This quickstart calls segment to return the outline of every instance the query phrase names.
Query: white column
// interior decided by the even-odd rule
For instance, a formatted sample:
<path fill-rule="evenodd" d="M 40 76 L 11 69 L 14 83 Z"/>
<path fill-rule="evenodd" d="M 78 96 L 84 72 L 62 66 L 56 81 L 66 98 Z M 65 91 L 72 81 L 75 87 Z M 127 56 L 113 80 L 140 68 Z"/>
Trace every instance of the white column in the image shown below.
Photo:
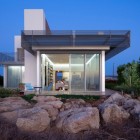
<path fill-rule="evenodd" d="M 37 51 L 37 86 L 41 86 L 41 60 L 40 51 Z"/>
<path fill-rule="evenodd" d="M 100 64 L 100 87 L 101 93 L 102 91 L 104 95 L 105 93 L 105 51 L 101 51 Z"/>
<path fill-rule="evenodd" d="M 4 69 L 4 86 L 6 89 L 7 85 L 7 72 L 8 68 L 5 64 Z"/>

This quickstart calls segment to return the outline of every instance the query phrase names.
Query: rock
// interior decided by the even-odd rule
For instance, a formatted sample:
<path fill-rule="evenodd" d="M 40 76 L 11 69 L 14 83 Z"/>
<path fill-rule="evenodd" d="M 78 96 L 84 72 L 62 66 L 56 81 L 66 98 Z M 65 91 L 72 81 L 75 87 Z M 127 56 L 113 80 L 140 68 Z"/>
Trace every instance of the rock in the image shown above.
<path fill-rule="evenodd" d="M 79 108 L 88 106 L 92 106 L 88 104 L 87 106 L 87 103 L 82 99 L 68 99 L 67 98 L 66 103 L 64 103 L 61 109 L 63 112 L 63 110 L 67 110 L 73 108 Z"/>
<path fill-rule="evenodd" d="M 117 106 L 119 105 L 113 104 L 105 104 L 105 105 L 101 107 L 103 108 L 100 108 L 101 115 L 104 121 L 104 122 L 109 123 L 120 123 L 124 120 L 129 118 L 130 114 L 121 107 Z"/>
<path fill-rule="evenodd" d="M 63 103 L 64 102 L 58 101 L 52 101 L 50 102 L 46 102 L 46 104 L 51 105 L 55 108 L 60 109 Z"/>
<path fill-rule="evenodd" d="M 31 109 L 25 109 L 20 111 L 18 115 L 19 115 L 19 118 L 18 118 L 16 123 L 17 127 L 23 131 L 36 132 L 41 132 L 50 127 L 50 120 L 49 115 L 45 110 L 38 108 L 33 108 Z"/>
<path fill-rule="evenodd" d="M 14 123 L 15 124 L 17 120 L 18 116 L 18 111 L 16 110 L 17 111 L 5 112 L 0 114 L 1 116 L 11 123 Z"/>
<path fill-rule="evenodd" d="M 53 120 L 55 120 L 57 115 L 58 115 L 58 109 L 53 107 L 53 106 L 47 103 L 38 103 L 34 106 L 36 107 L 40 107 L 41 109 L 45 109 L 48 113 L 50 118 Z"/>
<path fill-rule="evenodd" d="M 140 104 L 136 104 L 134 107 L 134 109 L 129 112 L 133 115 L 133 117 L 139 120 L 140 123 Z"/>
<path fill-rule="evenodd" d="M 5 112 L 13 111 L 18 109 L 29 108 L 31 105 L 26 101 L 20 97 L 6 97 L 8 98 L 4 98 L 0 103 L 0 113 Z"/>
<path fill-rule="evenodd" d="M 3 100 L 3 98 L 0 98 L 0 102 L 4 101 Z"/>
<path fill-rule="evenodd" d="M 130 111 L 134 108 L 135 105 L 140 104 L 140 101 L 139 101 L 135 99 L 128 99 L 130 100 L 126 100 L 123 105 L 123 108 Z"/>
<path fill-rule="evenodd" d="M 131 95 L 129 94 L 124 94 L 124 97 L 128 99 L 132 99 Z"/>
<path fill-rule="evenodd" d="M 44 104 L 45 102 L 45 105 L 52 105 L 53 107 L 58 109 L 61 108 L 61 107 L 63 103 L 64 102 L 59 101 L 61 100 L 53 96 L 37 96 L 39 97 L 34 96 L 33 100 L 35 100 L 39 103 L 43 103 Z"/>
<path fill-rule="evenodd" d="M 115 93 L 111 95 L 108 99 L 103 102 L 106 103 L 115 103 L 119 105 L 120 103 L 124 102 L 125 99 L 124 96 L 123 96 L 118 93 Z"/>
<path fill-rule="evenodd" d="M 45 102 L 56 101 L 60 100 L 60 99 L 53 96 L 34 96 L 32 100 L 36 100 L 38 102 Z"/>
<path fill-rule="evenodd" d="M 85 107 L 81 108 L 77 108 L 68 110 L 60 113 L 58 117 L 56 122 L 56 126 L 57 128 L 61 128 L 65 131 L 69 132 L 70 133 L 77 133 L 83 130 L 98 129 L 99 129 L 99 123 L 100 119 L 99 116 L 99 112 L 97 108 L 88 107 Z"/>
<path fill-rule="evenodd" d="M 140 95 L 137 99 L 140 101 Z"/>

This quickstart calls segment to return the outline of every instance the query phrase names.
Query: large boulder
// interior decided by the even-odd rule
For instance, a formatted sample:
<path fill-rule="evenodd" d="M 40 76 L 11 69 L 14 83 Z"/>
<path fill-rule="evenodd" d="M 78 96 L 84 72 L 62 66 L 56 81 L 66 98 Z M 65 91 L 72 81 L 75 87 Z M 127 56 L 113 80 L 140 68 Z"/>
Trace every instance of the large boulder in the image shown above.
<path fill-rule="evenodd" d="M 71 109 L 60 113 L 58 117 L 56 122 L 56 126 L 57 128 L 61 128 L 65 131 L 69 132 L 70 133 L 77 133 L 83 130 L 98 129 L 99 129 L 99 124 L 100 120 L 99 116 L 99 112 L 97 108 L 87 107 L 82 107 L 84 108 Z"/>
<path fill-rule="evenodd" d="M 34 106 L 36 107 L 40 107 L 42 109 L 46 110 L 48 112 L 49 116 L 51 119 L 51 120 L 55 120 L 59 112 L 58 109 L 51 105 L 45 102 L 46 103 L 41 102 L 39 103 L 38 103 Z"/>
<path fill-rule="evenodd" d="M 26 101 L 20 97 L 6 97 L 8 98 L 4 98 L 0 103 L 0 113 L 5 112 L 13 111 L 16 110 L 20 109 L 29 108 L 31 105 Z"/>
<path fill-rule="evenodd" d="M 15 124 L 17 120 L 18 116 L 18 110 L 14 110 L 16 111 L 6 112 L 4 112 L 0 114 L 0 116 L 4 118 L 11 123 L 14 123 Z"/>
<path fill-rule="evenodd" d="M 119 94 L 119 93 L 115 93 L 111 95 L 108 99 L 103 102 L 106 104 L 111 103 L 115 104 L 114 103 L 118 105 L 122 104 L 125 100 L 125 97 Z"/>
<path fill-rule="evenodd" d="M 117 106 L 119 105 L 113 104 L 104 104 L 104 106 L 101 106 L 100 109 L 101 115 L 105 123 L 120 123 L 124 120 L 128 119 L 130 115 L 130 114 L 121 107 Z"/>
<path fill-rule="evenodd" d="M 46 102 L 55 101 L 59 101 L 60 99 L 53 96 L 35 96 L 32 98 L 32 100 L 36 100 L 38 102 Z"/>
<path fill-rule="evenodd" d="M 46 102 L 46 104 L 51 105 L 55 108 L 60 109 L 62 106 L 63 102 L 59 101 L 49 101 L 51 102 Z"/>
<path fill-rule="evenodd" d="M 92 107 L 91 104 L 87 103 L 82 99 L 67 99 L 65 103 L 63 103 L 62 108 L 59 110 L 62 111 L 76 108 L 88 107 Z"/>
<path fill-rule="evenodd" d="M 140 123 L 140 104 L 136 104 L 133 109 L 133 110 L 130 111 L 130 112 L 133 116 L 135 118 L 139 120 Z"/>
<path fill-rule="evenodd" d="M 50 127 L 50 121 L 49 114 L 47 113 L 48 112 L 40 108 L 31 108 L 33 109 L 28 109 L 20 110 L 18 113 L 18 118 L 16 123 L 17 127 L 23 131 L 36 132 L 41 132 Z"/>
<path fill-rule="evenodd" d="M 35 100 L 39 103 L 35 106 L 44 105 L 42 104 L 49 105 L 50 105 L 54 107 L 55 108 L 60 109 L 63 103 L 63 102 L 60 101 L 60 99 L 53 96 L 34 96 L 32 100 Z"/>
<path fill-rule="evenodd" d="M 123 105 L 123 108 L 129 111 L 133 110 L 135 105 L 140 104 L 140 101 L 139 101 L 135 99 L 128 99 L 130 100 L 126 100 Z"/>

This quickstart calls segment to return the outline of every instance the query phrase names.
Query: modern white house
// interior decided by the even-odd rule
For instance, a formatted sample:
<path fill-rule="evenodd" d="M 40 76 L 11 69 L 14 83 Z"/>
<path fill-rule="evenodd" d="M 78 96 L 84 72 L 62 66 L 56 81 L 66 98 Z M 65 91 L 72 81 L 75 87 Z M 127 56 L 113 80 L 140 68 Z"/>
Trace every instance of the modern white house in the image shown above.
<path fill-rule="evenodd" d="M 24 9 L 24 29 L 19 36 L 15 36 L 14 41 L 15 39 L 15 51 L 14 55 L 9 53 L 0 53 L 0 63 L 4 68 L 4 87 L 18 87 L 18 83 L 31 83 L 31 85 L 41 87 L 46 92 L 59 90 L 61 86 L 65 92 L 66 90 L 70 93 L 79 92 L 79 93 L 86 92 L 87 94 L 91 92 L 105 92 L 105 61 L 109 59 L 122 51 L 126 49 L 130 46 L 130 31 L 126 30 L 108 31 L 104 30 L 77 30 L 73 31 L 69 30 L 50 30 L 49 26 L 45 17 L 44 11 L 41 9 Z M 62 84 L 62 80 L 63 82 L 63 87 Z"/>

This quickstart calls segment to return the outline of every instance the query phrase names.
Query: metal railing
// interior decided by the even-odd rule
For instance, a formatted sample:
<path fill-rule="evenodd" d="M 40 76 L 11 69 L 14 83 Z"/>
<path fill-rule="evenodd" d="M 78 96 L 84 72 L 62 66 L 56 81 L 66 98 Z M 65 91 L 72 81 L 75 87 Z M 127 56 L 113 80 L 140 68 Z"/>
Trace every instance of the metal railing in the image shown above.
<path fill-rule="evenodd" d="M 131 31 L 125 30 L 52 30 L 49 32 L 45 30 L 22 30 L 22 35 L 76 35 L 74 36 L 79 35 L 125 35 Z"/>

